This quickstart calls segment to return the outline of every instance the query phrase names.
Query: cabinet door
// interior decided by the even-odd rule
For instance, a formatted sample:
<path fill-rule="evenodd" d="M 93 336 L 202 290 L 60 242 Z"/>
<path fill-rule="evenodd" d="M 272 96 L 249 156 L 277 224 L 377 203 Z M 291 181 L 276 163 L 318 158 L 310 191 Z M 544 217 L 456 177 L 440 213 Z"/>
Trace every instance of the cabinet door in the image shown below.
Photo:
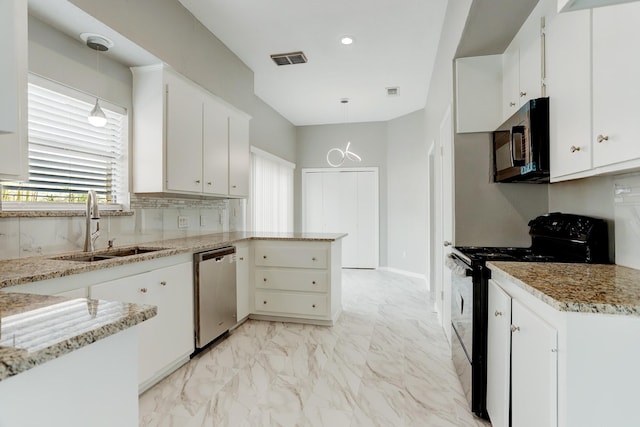
<path fill-rule="evenodd" d="M 502 89 L 503 93 L 502 111 L 503 111 L 502 117 L 504 121 L 510 117 L 518 110 L 519 104 L 519 51 L 517 47 L 512 45 L 507 48 L 503 55 L 503 85 Z"/>
<path fill-rule="evenodd" d="M 239 322 L 249 315 L 250 312 L 249 303 L 249 283 L 250 279 L 249 274 L 249 247 L 244 245 L 242 246 L 236 246 L 236 278 L 237 318 Z"/>
<path fill-rule="evenodd" d="M 202 193 L 203 189 L 202 179 L 203 162 L 202 158 L 203 112 L 203 104 L 197 89 L 176 77 L 167 73 L 166 138 L 166 188 L 173 191 Z"/>
<path fill-rule="evenodd" d="M 523 305 L 517 300 L 512 300 L 512 351 L 511 355 L 512 387 L 512 425 L 522 427 L 557 426 L 557 331 L 543 320 Z"/>
<path fill-rule="evenodd" d="M 229 195 L 239 197 L 248 197 L 249 193 L 250 159 L 249 142 L 249 119 L 241 116 L 231 115 L 229 118 Z"/>
<path fill-rule="evenodd" d="M 0 177 L 13 180 L 28 178 L 27 110 L 27 56 L 28 48 L 27 25 L 27 2 L 18 0 L 3 0 L 0 4 L 0 54 L 2 58 L 0 65 Z"/>
<path fill-rule="evenodd" d="M 228 164 L 229 154 L 228 110 L 216 101 L 211 99 L 205 99 L 203 110 L 203 189 L 204 193 L 213 194 L 220 194 L 224 195 L 228 194 L 229 188 Z"/>
<path fill-rule="evenodd" d="M 487 387 L 486 406 L 493 427 L 509 427 L 510 391 L 511 321 L 511 297 L 493 281 L 489 281 L 488 296 L 488 325 L 487 348 Z"/>
<path fill-rule="evenodd" d="M 640 86 L 637 79 L 640 74 L 640 52 L 637 41 L 640 37 L 640 3 L 631 3 L 593 9 L 593 143 L 594 167 L 640 158 L 640 145 L 637 140 L 640 130 L 640 103 Z"/>
<path fill-rule="evenodd" d="M 525 104 L 528 100 L 540 97 L 542 92 L 541 89 L 542 76 L 541 67 L 541 55 L 542 51 L 539 24 L 538 19 L 531 22 L 527 22 L 528 26 L 523 33 L 519 50 L 519 63 L 518 67 L 519 73 L 518 103 L 519 107 Z"/>
<path fill-rule="evenodd" d="M 547 67 L 548 71 L 547 86 L 550 99 L 550 157 L 551 179 L 558 177 L 591 169 L 591 83 L 590 79 L 591 59 L 590 37 L 591 33 L 591 12 L 587 10 L 558 14 L 547 27 Z"/>

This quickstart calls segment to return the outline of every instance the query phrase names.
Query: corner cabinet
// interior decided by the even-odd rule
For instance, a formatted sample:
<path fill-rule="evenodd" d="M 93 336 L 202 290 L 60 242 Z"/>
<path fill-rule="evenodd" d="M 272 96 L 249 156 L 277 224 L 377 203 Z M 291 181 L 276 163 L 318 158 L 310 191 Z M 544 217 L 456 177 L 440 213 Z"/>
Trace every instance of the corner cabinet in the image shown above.
<path fill-rule="evenodd" d="M 3 0 L 0 4 L 0 55 L 2 59 L 0 65 L 0 180 L 19 180 L 28 178 L 27 108 L 28 39 L 27 30 L 28 21 L 27 8 L 27 2 L 19 0 Z"/>
<path fill-rule="evenodd" d="M 126 277 L 91 286 L 89 292 L 91 298 L 151 305 L 157 306 L 158 315 L 139 325 L 138 366 L 139 392 L 144 391 L 178 366 L 188 361 L 189 355 L 194 351 L 193 326 L 193 275 L 192 262 L 184 263 L 157 269 L 136 275 Z"/>
<path fill-rule="evenodd" d="M 167 67 L 160 66 L 132 67 L 134 120 L 133 133 L 133 188 L 135 193 L 166 193 L 229 197 L 247 197 L 249 185 L 249 116 L 218 98 Z"/>
<path fill-rule="evenodd" d="M 321 325 L 332 325 L 341 310 L 341 257 L 340 242 L 270 241 L 256 241 L 254 245 L 254 284 L 253 288 L 254 306 L 252 318 L 271 320 L 292 320 Z"/>

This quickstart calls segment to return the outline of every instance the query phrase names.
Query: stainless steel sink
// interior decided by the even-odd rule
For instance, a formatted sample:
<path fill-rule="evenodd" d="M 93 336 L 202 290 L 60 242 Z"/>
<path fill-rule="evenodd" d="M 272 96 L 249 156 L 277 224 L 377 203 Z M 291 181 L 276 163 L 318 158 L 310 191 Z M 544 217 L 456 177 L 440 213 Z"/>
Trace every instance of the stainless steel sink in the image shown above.
<path fill-rule="evenodd" d="M 84 253 L 68 255 L 50 258 L 50 259 L 81 262 L 95 262 L 136 255 L 164 250 L 167 248 L 161 248 L 141 247 L 137 246 L 133 247 L 118 249 L 113 249 L 98 253 Z"/>

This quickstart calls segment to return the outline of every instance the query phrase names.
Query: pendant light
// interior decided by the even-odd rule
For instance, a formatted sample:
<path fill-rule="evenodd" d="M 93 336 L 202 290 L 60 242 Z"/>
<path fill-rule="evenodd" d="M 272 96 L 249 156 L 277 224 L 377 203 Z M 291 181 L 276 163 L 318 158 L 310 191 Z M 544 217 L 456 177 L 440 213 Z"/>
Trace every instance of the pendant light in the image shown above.
<path fill-rule="evenodd" d="M 350 150 L 351 141 L 347 141 L 346 148 L 343 150 L 337 147 L 332 148 L 328 151 L 326 156 L 326 160 L 329 165 L 333 167 L 339 167 L 343 165 L 345 160 L 349 160 L 355 162 L 361 162 L 362 158 Z M 348 108 L 349 98 L 342 98 L 340 101 L 344 109 L 345 121 L 344 120 L 345 125 L 348 124 Z"/>
<path fill-rule="evenodd" d="M 106 52 L 109 48 L 113 46 L 113 42 L 105 37 L 97 34 L 87 33 L 81 34 L 81 38 L 86 42 L 87 46 L 96 51 L 96 71 L 99 72 L 99 56 L 100 52 Z M 87 119 L 90 124 L 96 127 L 104 127 L 107 122 L 106 116 L 99 104 L 99 98 L 96 98 L 95 106 L 91 111 Z"/>

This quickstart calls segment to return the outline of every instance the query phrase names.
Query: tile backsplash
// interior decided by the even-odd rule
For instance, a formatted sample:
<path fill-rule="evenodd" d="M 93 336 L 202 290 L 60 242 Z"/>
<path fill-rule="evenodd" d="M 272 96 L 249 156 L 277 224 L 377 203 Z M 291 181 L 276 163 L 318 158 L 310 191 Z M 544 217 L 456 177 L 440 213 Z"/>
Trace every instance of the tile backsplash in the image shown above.
<path fill-rule="evenodd" d="M 182 237 L 198 234 L 246 230 L 246 200 L 240 199 L 208 200 L 137 197 L 131 196 L 131 210 L 135 214 L 128 216 L 111 216 L 103 215 L 100 220 L 100 235 L 96 242 L 96 249 L 106 249 L 108 240 L 115 238 L 115 247 L 143 243 L 163 239 Z M 0 259 L 9 259 L 82 250 L 84 244 L 85 220 L 84 216 L 76 217 L 14 217 L 0 218 Z M 178 227 L 179 216 L 186 218 L 186 227 Z"/>

